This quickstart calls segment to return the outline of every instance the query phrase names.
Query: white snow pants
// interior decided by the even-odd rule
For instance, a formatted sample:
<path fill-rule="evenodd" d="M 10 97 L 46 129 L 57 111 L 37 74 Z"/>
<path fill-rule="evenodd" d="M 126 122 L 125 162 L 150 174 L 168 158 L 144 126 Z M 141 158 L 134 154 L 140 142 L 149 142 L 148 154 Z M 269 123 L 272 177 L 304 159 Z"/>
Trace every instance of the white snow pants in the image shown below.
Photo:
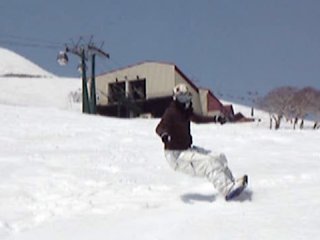
<path fill-rule="evenodd" d="M 165 156 L 170 166 L 176 171 L 182 172 L 192 176 L 201 177 L 206 177 L 223 196 L 226 196 L 229 190 L 232 186 L 234 182 L 234 178 L 230 170 L 227 165 L 227 160 L 224 154 L 221 154 L 216 156 L 210 154 L 210 151 L 197 147 L 193 147 L 186 150 L 181 151 L 177 150 L 165 150 Z"/>

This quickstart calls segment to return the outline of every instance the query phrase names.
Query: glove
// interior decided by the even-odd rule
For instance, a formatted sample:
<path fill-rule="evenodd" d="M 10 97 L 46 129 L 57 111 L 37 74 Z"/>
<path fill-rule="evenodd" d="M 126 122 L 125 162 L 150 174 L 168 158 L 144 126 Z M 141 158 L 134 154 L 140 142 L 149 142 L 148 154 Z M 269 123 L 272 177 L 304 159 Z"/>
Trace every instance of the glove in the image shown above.
<path fill-rule="evenodd" d="M 227 121 L 227 119 L 223 116 L 219 116 L 216 118 L 217 122 L 218 122 L 222 125 L 226 123 Z"/>
<path fill-rule="evenodd" d="M 171 141 L 171 137 L 168 133 L 164 133 L 161 135 L 161 139 L 163 143 L 167 143 Z"/>

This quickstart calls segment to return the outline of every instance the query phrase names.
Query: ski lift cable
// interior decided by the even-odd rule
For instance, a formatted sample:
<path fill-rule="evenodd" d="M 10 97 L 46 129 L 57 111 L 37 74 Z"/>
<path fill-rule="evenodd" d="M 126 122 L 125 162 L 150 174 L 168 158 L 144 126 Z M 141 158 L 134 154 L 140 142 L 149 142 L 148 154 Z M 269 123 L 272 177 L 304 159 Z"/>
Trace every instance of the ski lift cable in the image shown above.
<path fill-rule="evenodd" d="M 0 33 L 0 39 L 11 40 L 21 40 L 28 43 L 36 43 L 40 44 L 55 45 L 60 45 L 63 43 L 59 42 L 56 42 L 44 39 L 36 38 L 24 37 L 10 34 L 6 35 Z"/>

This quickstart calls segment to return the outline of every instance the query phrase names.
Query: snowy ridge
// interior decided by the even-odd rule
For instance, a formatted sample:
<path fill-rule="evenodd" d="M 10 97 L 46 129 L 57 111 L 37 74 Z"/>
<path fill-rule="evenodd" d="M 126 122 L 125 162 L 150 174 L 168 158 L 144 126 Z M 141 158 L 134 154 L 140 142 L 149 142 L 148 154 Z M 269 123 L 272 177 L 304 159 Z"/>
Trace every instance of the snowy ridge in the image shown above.
<path fill-rule="evenodd" d="M 44 70 L 40 67 L 27 59 L 9 50 L 0 47 L 0 76 L 24 75 L 38 77 L 53 77 L 54 75 Z"/>
<path fill-rule="evenodd" d="M 66 78 L 57 77 L 52 74 L 47 72 L 23 57 L 15 53 L 5 49 L 0 48 L 0 86 L 1 90 L 0 99 L 0 104 L 4 104 L 24 106 L 30 106 L 49 107 L 65 109 L 76 109 L 80 110 L 79 104 L 73 102 L 70 94 L 74 92 L 80 92 L 81 83 L 80 79 Z"/>

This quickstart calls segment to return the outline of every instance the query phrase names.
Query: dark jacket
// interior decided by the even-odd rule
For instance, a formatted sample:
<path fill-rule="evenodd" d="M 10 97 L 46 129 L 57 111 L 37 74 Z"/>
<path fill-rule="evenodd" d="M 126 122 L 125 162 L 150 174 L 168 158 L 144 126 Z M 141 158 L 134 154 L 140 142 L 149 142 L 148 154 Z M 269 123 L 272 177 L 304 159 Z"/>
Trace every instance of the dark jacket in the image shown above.
<path fill-rule="evenodd" d="M 156 133 L 161 137 L 166 134 L 170 135 L 170 140 L 165 142 L 165 149 L 170 150 L 185 150 L 191 147 L 192 143 L 192 137 L 190 131 L 190 121 L 197 123 L 201 123 L 216 122 L 216 117 L 201 116 L 193 112 L 192 106 L 186 110 L 182 105 L 175 101 L 173 101 L 166 110 L 160 122 L 156 128 Z"/>

